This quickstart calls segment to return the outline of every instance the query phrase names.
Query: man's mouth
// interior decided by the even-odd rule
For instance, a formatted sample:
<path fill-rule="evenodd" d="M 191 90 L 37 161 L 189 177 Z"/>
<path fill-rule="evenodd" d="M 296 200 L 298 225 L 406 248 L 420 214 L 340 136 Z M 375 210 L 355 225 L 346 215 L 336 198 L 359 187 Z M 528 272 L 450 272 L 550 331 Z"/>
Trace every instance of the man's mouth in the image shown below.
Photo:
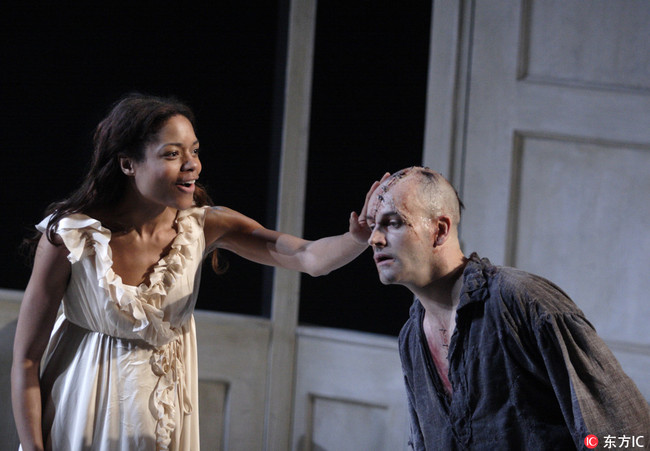
<path fill-rule="evenodd" d="M 388 261 L 392 261 L 393 259 L 392 257 L 386 254 L 380 253 L 374 255 L 374 260 L 377 266 L 383 263 Z"/>

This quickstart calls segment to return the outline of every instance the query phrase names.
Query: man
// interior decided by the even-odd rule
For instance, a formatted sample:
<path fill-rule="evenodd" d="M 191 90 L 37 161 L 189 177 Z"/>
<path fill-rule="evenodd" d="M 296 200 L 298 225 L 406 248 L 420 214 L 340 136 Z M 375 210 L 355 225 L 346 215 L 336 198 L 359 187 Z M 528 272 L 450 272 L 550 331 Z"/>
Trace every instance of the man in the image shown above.
<path fill-rule="evenodd" d="M 613 355 L 575 304 L 557 287 L 545 279 L 513 268 L 497 267 L 473 254 L 467 259 L 460 248 L 458 233 L 462 204 L 454 188 L 439 174 L 427 168 L 415 167 L 402 170 L 385 179 L 372 195 L 367 214 L 367 222 L 372 232 L 369 240 L 382 284 L 403 284 L 417 296 L 399 338 L 399 347 L 407 390 L 411 428 L 410 444 L 416 450 L 438 450 L 475 449 L 498 450 L 584 449 L 585 438 L 593 433 L 604 445 L 605 437 L 634 437 L 638 444 L 650 448 L 650 409 L 635 385 L 624 373 Z"/>

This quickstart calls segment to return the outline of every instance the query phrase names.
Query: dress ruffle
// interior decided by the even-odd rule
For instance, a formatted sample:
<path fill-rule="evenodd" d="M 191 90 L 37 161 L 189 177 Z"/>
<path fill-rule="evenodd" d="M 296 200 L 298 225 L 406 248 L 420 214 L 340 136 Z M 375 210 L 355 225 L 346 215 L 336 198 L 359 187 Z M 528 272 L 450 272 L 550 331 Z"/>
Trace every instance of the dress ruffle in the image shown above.
<path fill-rule="evenodd" d="M 150 361 L 154 374 L 159 378 L 151 397 L 152 411 L 157 421 L 156 426 L 156 450 L 168 450 L 171 442 L 171 435 L 176 426 L 174 419 L 177 406 L 185 414 L 191 413 L 192 406 L 189 394 L 185 385 L 185 370 L 182 345 L 181 340 L 177 339 L 158 349 L 152 355 Z M 175 403 L 175 388 L 178 398 L 178 405 Z"/>
<path fill-rule="evenodd" d="M 94 254 L 95 265 L 99 287 L 104 288 L 121 313 L 129 318 L 133 324 L 133 332 L 152 346 L 160 346 L 170 342 L 178 336 L 179 331 L 171 327 L 170 323 L 164 320 L 164 313 L 161 308 L 164 300 L 177 278 L 181 276 L 187 260 L 192 255 L 191 248 L 203 232 L 200 222 L 204 213 L 202 209 L 194 208 L 178 212 L 177 220 L 178 233 L 172 244 L 169 253 L 158 261 L 149 277 L 149 283 L 143 283 L 137 287 L 136 294 L 126 289 L 120 276 L 113 271 L 112 253 L 109 244 L 111 237 L 111 231 L 101 225 L 99 221 L 83 214 L 73 214 L 63 218 L 58 222 L 57 233 L 63 240 L 69 252 L 68 259 L 72 264 L 87 256 Z M 42 233 L 46 229 L 49 216 L 36 226 Z"/>
<path fill-rule="evenodd" d="M 131 289 L 126 289 L 120 276 L 113 271 L 112 253 L 110 247 L 111 231 L 101 225 L 99 221 L 83 214 L 74 214 L 61 219 L 56 230 L 69 251 L 68 260 L 73 264 L 84 258 L 94 258 L 98 284 L 108 293 L 110 301 L 134 324 L 131 332 L 155 348 L 150 360 L 153 373 L 159 378 L 151 398 L 151 410 L 157 421 L 156 430 L 156 449 L 168 450 L 175 425 L 175 409 L 180 408 L 186 415 L 192 411 L 190 396 L 187 392 L 181 328 L 174 328 L 164 317 L 163 305 L 165 298 L 178 278 L 182 277 L 183 271 L 192 255 L 192 251 L 203 232 L 202 226 L 204 210 L 199 208 L 179 211 L 176 219 L 178 232 L 167 255 L 158 261 L 149 277 L 149 281 Z M 39 231 L 46 232 L 49 216 L 36 226 Z M 174 388 L 178 397 L 178 406 L 174 400 Z"/>

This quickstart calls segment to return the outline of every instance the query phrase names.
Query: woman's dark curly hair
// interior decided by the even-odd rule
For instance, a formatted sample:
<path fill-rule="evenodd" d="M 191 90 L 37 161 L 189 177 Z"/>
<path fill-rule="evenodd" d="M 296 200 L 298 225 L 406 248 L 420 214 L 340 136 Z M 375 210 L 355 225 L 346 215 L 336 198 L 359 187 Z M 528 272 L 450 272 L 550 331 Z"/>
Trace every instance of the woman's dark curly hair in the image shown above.
<path fill-rule="evenodd" d="M 145 146 L 152 141 L 169 118 L 178 115 L 185 116 L 195 127 L 195 116 L 189 107 L 176 99 L 151 96 L 136 93 L 128 95 L 115 103 L 107 116 L 100 122 L 95 131 L 93 141 L 94 145 L 91 165 L 81 185 L 67 198 L 49 205 L 44 214 L 51 216 L 47 225 L 46 234 L 49 241 L 53 243 L 58 223 L 61 218 L 76 213 L 88 213 L 99 208 L 109 208 L 117 204 L 124 194 L 128 178 L 122 171 L 120 165 L 120 157 L 128 157 L 136 161 L 142 161 L 145 157 Z M 212 205 L 212 201 L 204 188 L 197 183 L 194 195 L 194 202 L 196 206 Z M 32 257 L 36 244 L 41 236 L 40 232 L 27 241 Z M 212 265 L 216 272 L 221 272 L 218 268 L 217 253 L 213 252 Z"/>

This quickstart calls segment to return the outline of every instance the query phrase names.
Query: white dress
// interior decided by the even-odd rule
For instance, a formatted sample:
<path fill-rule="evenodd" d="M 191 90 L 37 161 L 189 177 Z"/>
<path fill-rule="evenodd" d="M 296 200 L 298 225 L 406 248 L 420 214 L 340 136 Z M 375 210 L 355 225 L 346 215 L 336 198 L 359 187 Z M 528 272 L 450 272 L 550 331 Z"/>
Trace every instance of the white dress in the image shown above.
<path fill-rule="evenodd" d="M 111 232 L 94 219 L 82 214 L 74 214 L 60 220 L 57 231 L 70 253 L 71 277 L 63 299 L 63 313 L 56 323 L 46 351 L 41 380 L 43 403 L 43 429 L 47 450 L 199 450 L 197 351 L 193 314 L 205 247 L 203 228 L 205 208 L 192 208 L 178 213 L 178 233 L 168 254 L 156 264 L 148 283 L 137 287 L 125 285 L 112 268 L 112 256 L 109 244 Z M 43 232 L 47 218 L 37 226 Z"/>

